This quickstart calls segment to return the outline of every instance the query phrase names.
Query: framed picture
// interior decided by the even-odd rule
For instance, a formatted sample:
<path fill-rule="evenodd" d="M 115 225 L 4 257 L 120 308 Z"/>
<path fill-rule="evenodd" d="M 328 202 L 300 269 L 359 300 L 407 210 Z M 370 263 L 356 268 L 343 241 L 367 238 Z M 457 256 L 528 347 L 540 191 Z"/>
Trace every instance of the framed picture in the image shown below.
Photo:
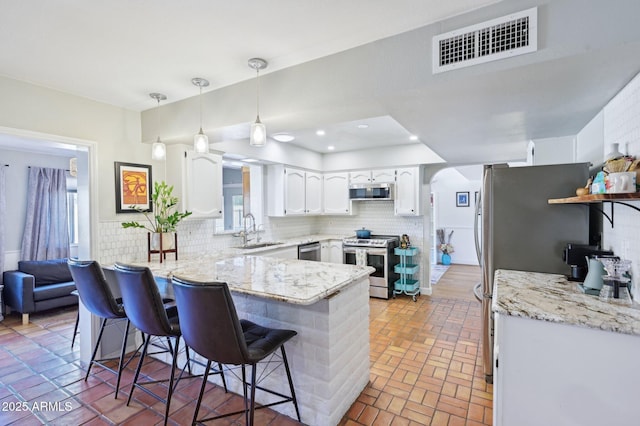
<path fill-rule="evenodd" d="M 467 207 L 470 205 L 469 202 L 469 192 L 456 192 L 456 206 L 459 207 Z"/>
<path fill-rule="evenodd" d="M 126 213 L 142 211 L 152 211 L 151 197 L 152 185 L 151 165 L 147 165 L 119 162 L 115 162 L 115 175 L 116 213 Z"/>

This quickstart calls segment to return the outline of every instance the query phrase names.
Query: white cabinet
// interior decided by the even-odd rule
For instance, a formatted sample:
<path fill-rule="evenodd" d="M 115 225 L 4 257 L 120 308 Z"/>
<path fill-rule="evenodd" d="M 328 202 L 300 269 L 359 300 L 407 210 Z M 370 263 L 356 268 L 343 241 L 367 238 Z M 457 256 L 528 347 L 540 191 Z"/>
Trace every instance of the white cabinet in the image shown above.
<path fill-rule="evenodd" d="M 374 170 L 354 171 L 349 173 L 349 179 L 351 184 L 380 183 L 391 183 L 395 182 L 395 169 L 378 169 Z"/>
<path fill-rule="evenodd" d="M 323 175 L 323 213 L 333 215 L 342 215 L 351 213 L 351 202 L 349 198 L 349 174 L 346 172 L 339 172 L 337 173 L 327 173 Z"/>
<path fill-rule="evenodd" d="M 283 210 L 283 214 L 288 215 L 300 215 L 305 214 L 305 172 L 301 170 L 286 168 L 284 170 L 284 188 L 285 194 Z"/>
<path fill-rule="evenodd" d="M 422 170 L 420 167 L 409 167 L 407 168 L 401 168 L 396 170 L 395 206 L 395 215 L 401 215 L 417 216 L 422 214 L 421 204 Z"/>
<path fill-rule="evenodd" d="M 322 214 L 322 175 L 318 173 L 285 167 L 281 165 L 273 165 L 268 168 L 269 195 L 268 193 L 268 214 L 271 216 L 284 216 L 314 214 Z"/>
<path fill-rule="evenodd" d="M 307 170 L 305 180 L 305 202 L 306 214 L 322 214 L 323 187 L 323 183 L 322 174 L 308 171 Z"/>
<path fill-rule="evenodd" d="M 640 371 L 635 367 L 640 349 L 640 336 L 547 321 L 495 314 L 493 409 L 493 426 L 579 425 L 583 426 L 618 425 L 638 425 L 637 396 L 640 391 Z"/>
<path fill-rule="evenodd" d="M 222 159 L 221 155 L 206 153 L 199 154 L 189 149 L 184 145 L 175 145 L 167 147 L 166 182 L 174 187 L 173 194 L 180 199 L 179 211 L 187 210 L 192 212 L 194 218 L 216 218 L 222 216 L 223 205 L 222 192 Z"/>
<path fill-rule="evenodd" d="M 343 263 L 342 240 L 327 240 L 322 242 L 321 243 L 321 262 L 338 263 Z"/>

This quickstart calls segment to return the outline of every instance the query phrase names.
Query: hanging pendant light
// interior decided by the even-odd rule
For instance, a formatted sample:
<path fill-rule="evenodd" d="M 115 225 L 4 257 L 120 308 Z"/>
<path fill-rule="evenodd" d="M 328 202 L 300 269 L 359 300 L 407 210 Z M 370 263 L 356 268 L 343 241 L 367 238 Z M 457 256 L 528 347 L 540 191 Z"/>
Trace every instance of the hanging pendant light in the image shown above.
<path fill-rule="evenodd" d="M 200 128 L 199 132 L 194 137 L 194 149 L 196 153 L 208 153 L 209 147 L 208 136 L 203 132 L 202 125 L 202 88 L 209 86 L 209 81 L 205 79 L 201 78 L 193 78 L 192 82 L 194 85 L 199 87 L 200 91 L 199 100 L 200 98 Z"/>
<path fill-rule="evenodd" d="M 259 112 L 259 71 L 267 67 L 267 63 L 264 59 L 258 58 L 253 58 L 248 61 L 249 67 L 256 70 L 257 106 L 257 117 L 255 122 L 251 125 L 250 136 L 250 146 L 264 146 L 266 143 L 266 126 L 260 121 Z"/>
<path fill-rule="evenodd" d="M 153 160 L 162 160 L 166 158 L 166 148 L 165 144 L 161 140 L 158 134 L 156 142 L 153 143 L 152 148 L 152 154 L 151 156 Z M 150 93 L 149 96 L 157 101 L 156 116 L 157 114 L 157 125 L 159 130 L 160 121 L 159 116 L 159 111 L 160 101 L 168 99 L 165 95 L 160 93 Z"/>

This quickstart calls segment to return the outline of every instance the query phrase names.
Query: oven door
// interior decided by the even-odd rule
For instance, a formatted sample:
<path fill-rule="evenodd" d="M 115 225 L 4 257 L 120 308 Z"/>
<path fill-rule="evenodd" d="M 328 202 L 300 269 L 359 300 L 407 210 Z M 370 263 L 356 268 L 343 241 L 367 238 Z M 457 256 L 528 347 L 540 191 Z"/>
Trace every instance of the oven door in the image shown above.
<path fill-rule="evenodd" d="M 370 297 L 388 299 L 390 294 L 390 289 L 388 277 L 389 271 L 388 272 L 387 252 L 386 248 L 369 248 L 343 247 L 344 264 L 356 265 L 356 249 L 364 249 L 367 253 L 367 265 L 376 268 L 374 272 L 370 274 Z"/>

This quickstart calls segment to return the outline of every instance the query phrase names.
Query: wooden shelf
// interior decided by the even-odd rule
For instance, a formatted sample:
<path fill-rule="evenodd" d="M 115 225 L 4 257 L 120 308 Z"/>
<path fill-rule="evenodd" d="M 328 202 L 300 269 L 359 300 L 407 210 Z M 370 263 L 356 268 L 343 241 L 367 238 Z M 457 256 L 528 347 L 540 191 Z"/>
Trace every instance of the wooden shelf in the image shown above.
<path fill-rule="evenodd" d="M 640 212 L 640 208 L 627 202 L 628 201 L 640 200 L 640 192 L 633 193 L 609 194 L 592 194 L 581 196 L 577 196 L 565 198 L 551 199 L 548 200 L 548 204 L 586 204 L 607 203 L 611 206 L 610 214 L 607 214 L 603 209 L 598 206 L 590 206 L 598 211 L 608 220 L 612 227 L 614 226 L 614 204 L 618 204 L 626 206 Z"/>
<path fill-rule="evenodd" d="M 565 198 L 551 199 L 547 200 L 549 204 L 578 204 L 576 203 L 584 204 L 604 202 L 607 202 L 640 200 L 640 192 L 634 193 L 608 194 L 592 194 L 581 196 L 577 196 Z"/>

